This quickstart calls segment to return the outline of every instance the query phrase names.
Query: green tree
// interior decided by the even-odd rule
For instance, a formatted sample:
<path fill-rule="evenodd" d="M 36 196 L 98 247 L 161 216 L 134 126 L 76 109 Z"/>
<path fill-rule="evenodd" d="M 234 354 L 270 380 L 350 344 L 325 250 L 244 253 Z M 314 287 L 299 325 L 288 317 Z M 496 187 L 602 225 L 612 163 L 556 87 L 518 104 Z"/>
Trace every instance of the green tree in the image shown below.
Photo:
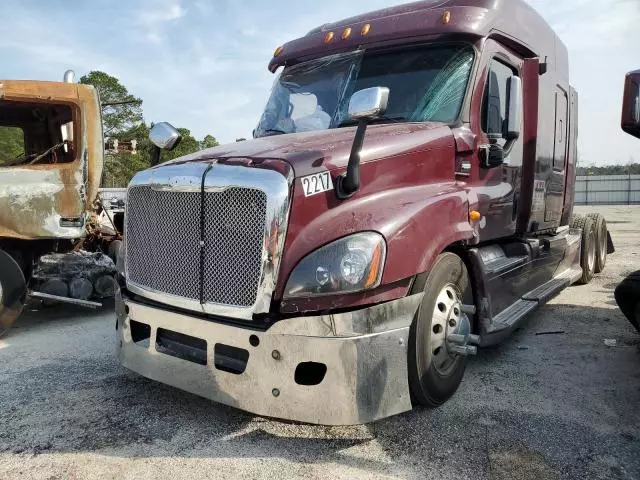
<path fill-rule="evenodd" d="M 640 163 L 632 163 L 624 165 L 613 165 L 597 166 L 593 165 L 587 166 L 579 166 L 577 169 L 577 175 L 581 176 L 596 175 L 617 175 L 640 174 Z"/>
<path fill-rule="evenodd" d="M 126 131 L 139 124 L 143 121 L 142 108 L 142 100 L 130 94 L 125 86 L 121 84 L 118 79 L 104 72 L 98 71 L 92 71 L 80 78 L 80 83 L 94 86 L 99 92 L 102 109 L 103 133 L 105 137 L 111 137 L 115 135 Z"/>
<path fill-rule="evenodd" d="M 202 149 L 206 149 L 215 147 L 219 145 L 219 143 L 215 137 L 211 135 L 206 135 L 202 141 L 200 147 Z"/>
<path fill-rule="evenodd" d="M 15 160 L 20 155 L 24 152 L 24 136 L 22 130 L 16 127 L 12 127 L 0 126 L 0 166 L 9 164 Z"/>
<path fill-rule="evenodd" d="M 178 128 L 182 138 L 177 147 L 171 151 L 163 151 L 161 155 L 161 161 L 163 162 L 193 153 L 201 150 L 201 142 L 197 141 L 191 134 L 190 130 L 183 128 Z"/>

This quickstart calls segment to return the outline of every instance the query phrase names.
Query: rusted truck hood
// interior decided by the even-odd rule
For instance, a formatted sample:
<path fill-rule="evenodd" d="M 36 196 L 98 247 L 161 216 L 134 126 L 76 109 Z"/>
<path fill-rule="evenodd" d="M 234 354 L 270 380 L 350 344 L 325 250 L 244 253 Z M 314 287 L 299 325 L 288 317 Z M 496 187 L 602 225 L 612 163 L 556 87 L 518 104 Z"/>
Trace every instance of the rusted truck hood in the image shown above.
<path fill-rule="evenodd" d="M 322 131 L 282 135 L 278 135 L 224 145 L 201 151 L 167 163 L 176 164 L 193 161 L 203 161 L 215 159 L 222 163 L 234 159 L 250 159 L 258 162 L 270 159 L 285 160 L 293 167 L 296 177 L 304 176 L 321 170 L 330 170 L 346 167 L 355 133 L 355 127 Z M 361 163 L 396 156 L 421 149 L 428 150 L 430 142 L 452 134 L 450 127 L 440 123 L 417 123 L 413 124 L 372 125 L 368 128 L 361 156 Z"/>
<path fill-rule="evenodd" d="M 0 167 L 0 237 L 25 239 L 46 238 L 78 238 L 86 235 L 84 226 L 64 226 L 61 220 L 82 218 L 90 210 L 97 195 L 103 168 L 103 153 L 101 115 L 97 93 L 91 86 L 57 82 L 31 81 L 0 81 L 0 99 L 10 102 L 57 102 L 75 105 L 79 112 L 79 124 L 76 130 L 77 140 L 77 154 L 75 160 L 70 163 Z"/>

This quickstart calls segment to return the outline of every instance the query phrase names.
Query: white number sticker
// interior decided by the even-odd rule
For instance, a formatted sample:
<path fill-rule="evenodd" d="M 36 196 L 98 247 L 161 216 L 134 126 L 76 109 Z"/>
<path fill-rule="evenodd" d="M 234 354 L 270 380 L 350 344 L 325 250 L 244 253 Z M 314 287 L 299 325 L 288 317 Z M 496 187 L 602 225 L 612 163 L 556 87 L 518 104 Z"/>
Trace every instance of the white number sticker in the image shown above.
<path fill-rule="evenodd" d="M 321 193 L 333 189 L 333 185 L 330 173 L 328 172 L 324 172 L 320 173 L 311 175 L 301 178 L 303 188 L 305 197 L 307 197 Z"/>

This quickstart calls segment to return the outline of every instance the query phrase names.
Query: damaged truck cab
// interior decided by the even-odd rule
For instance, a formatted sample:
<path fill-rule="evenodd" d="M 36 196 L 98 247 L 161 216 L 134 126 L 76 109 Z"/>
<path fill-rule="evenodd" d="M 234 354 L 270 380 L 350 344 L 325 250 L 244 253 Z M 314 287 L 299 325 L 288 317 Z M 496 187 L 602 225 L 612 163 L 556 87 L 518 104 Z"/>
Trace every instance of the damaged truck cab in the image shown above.
<path fill-rule="evenodd" d="M 147 377 L 258 414 L 319 424 L 359 424 L 409 410 L 415 405 L 438 406 L 454 394 L 462 379 L 468 356 L 481 346 L 499 343 L 535 308 L 575 281 L 588 282 L 604 265 L 609 247 L 606 225 L 597 215 L 572 219 L 577 137 L 577 94 L 569 84 L 567 50 L 543 19 L 522 0 L 431 0 L 380 10 L 320 27 L 276 50 L 268 69 L 279 73 L 252 140 L 206 150 L 139 173 L 128 187 L 124 248 L 118 262 L 120 293 L 116 302 L 120 361 L 124 366 Z M 169 148 L 176 136 L 169 124 L 158 124 L 151 136 L 156 145 Z"/>
<path fill-rule="evenodd" d="M 21 81 L 0 81 L 0 130 L 7 141 L 0 153 L 0 334 L 10 327 L 22 309 L 34 262 L 44 253 L 70 251 L 85 234 L 85 221 L 96 197 L 100 184 L 103 162 L 102 130 L 100 108 L 97 92 L 90 86 L 67 82 Z"/>

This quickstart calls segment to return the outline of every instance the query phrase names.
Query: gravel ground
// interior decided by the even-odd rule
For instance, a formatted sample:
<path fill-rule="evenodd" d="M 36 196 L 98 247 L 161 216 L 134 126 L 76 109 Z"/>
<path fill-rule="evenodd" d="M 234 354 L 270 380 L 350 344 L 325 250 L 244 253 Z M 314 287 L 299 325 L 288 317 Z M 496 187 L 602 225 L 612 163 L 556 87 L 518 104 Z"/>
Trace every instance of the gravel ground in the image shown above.
<path fill-rule="evenodd" d="M 602 273 L 590 285 L 571 287 L 530 317 L 526 325 L 501 347 L 482 351 L 472 361 L 457 396 L 438 410 L 417 410 L 364 427 L 323 427 L 286 423 L 256 417 L 148 380 L 122 369 L 115 360 L 114 315 L 109 309 L 94 314 L 62 306 L 27 312 L 0 346 L 0 478 L 66 479 L 145 478 L 350 478 L 489 479 L 640 478 L 640 338 L 615 306 L 612 290 L 625 274 L 640 267 L 640 207 L 594 207 L 606 215 L 617 250 Z M 604 339 L 616 340 L 616 347 L 606 346 Z M 537 335 L 560 330 L 563 334 Z"/>

